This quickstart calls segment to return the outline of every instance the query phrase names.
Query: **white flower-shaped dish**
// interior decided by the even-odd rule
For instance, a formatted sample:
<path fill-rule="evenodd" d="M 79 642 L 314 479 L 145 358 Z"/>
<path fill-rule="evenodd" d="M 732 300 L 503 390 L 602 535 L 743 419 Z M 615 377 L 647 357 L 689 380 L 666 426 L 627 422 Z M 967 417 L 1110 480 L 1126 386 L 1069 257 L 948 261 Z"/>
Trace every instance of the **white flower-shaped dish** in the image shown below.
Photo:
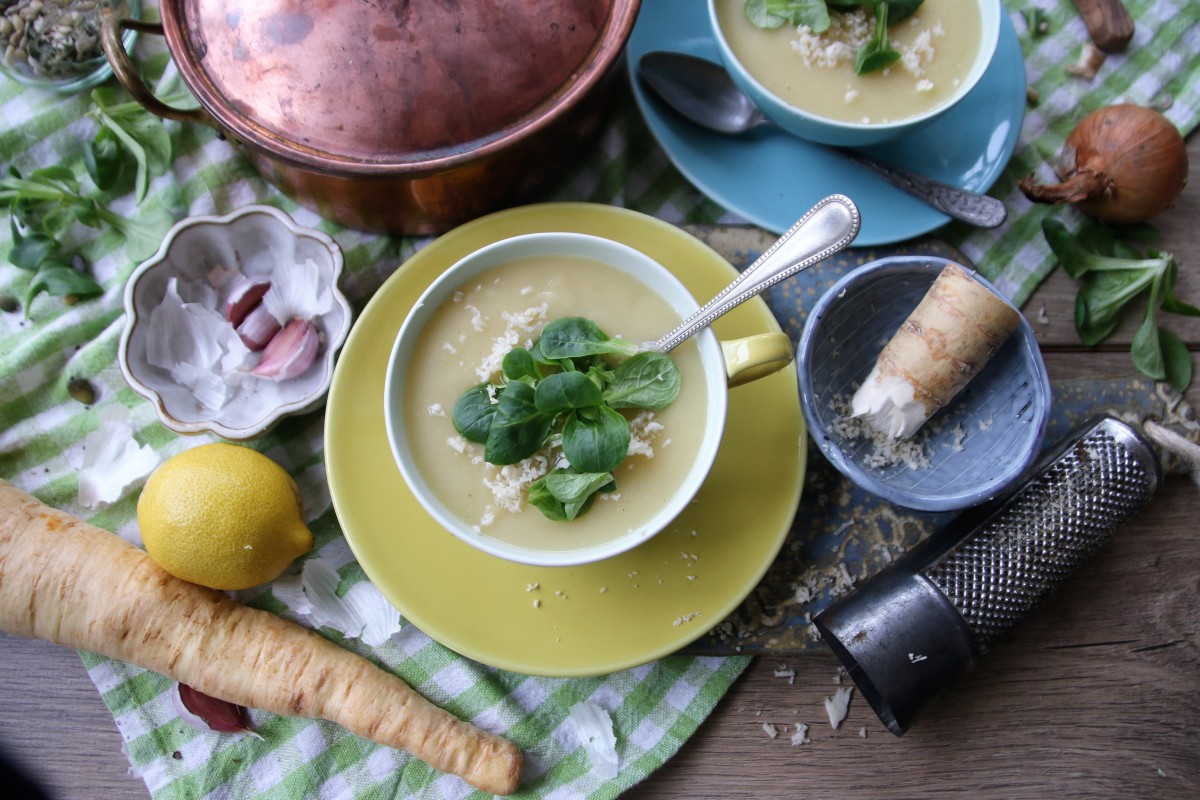
<path fill-rule="evenodd" d="M 125 287 L 124 300 L 126 319 L 119 346 L 119 366 L 132 389 L 154 403 L 159 419 L 174 432 L 192 434 L 208 431 L 230 440 L 248 440 L 263 434 L 284 417 L 309 412 L 324 403 L 331 382 L 335 356 L 349 333 L 353 309 L 337 285 L 344 264 L 342 252 L 332 238 L 320 231 L 298 226 L 289 216 L 272 206 L 249 205 L 224 216 L 193 216 L 180 221 L 170 230 L 156 254 L 136 268 Z M 164 301 L 171 278 L 193 282 L 211 281 L 214 274 L 234 268 L 248 277 L 270 277 L 278 264 L 300 264 L 310 259 L 317 264 L 321 286 L 328 286 L 332 299 L 329 310 L 314 321 L 322 341 L 315 361 L 303 374 L 281 382 L 252 376 L 238 383 L 221 409 L 209 409 L 199 402 L 192 390 L 173 379 L 169 371 L 151 363 L 147 356 L 152 311 Z"/>

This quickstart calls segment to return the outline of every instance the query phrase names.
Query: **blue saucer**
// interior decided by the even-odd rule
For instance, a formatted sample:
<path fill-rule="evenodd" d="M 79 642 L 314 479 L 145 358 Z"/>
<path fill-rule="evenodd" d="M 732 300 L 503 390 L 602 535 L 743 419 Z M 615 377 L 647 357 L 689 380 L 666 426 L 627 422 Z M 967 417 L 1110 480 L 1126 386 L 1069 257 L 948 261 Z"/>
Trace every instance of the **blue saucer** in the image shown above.
<path fill-rule="evenodd" d="M 647 92 L 636 76 L 636 66 L 642 55 L 653 50 L 676 50 L 719 62 L 704 3 L 696 0 L 655 0 L 643 4 L 627 47 L 634 97 L 651 131 L 675 166 L 700 190 L 732 212 L 767 230 L 781 234 L 821 198 L 834 192 L 846 194 L 859 206 L 863 221 L 856 248 L 895 243 L 930 232 L 949 221 L 949 217 L 887 183 L 874 174 L 826 149 L 767 126 L 739 136 L 717 134 L 689 123 Z M 1022 53 L 1011 19 L 1004 13 L 996 55 L 975 89 L 955 108 L 931 124 L 907 136 L 861 151 L 880 160 L 948 183 L 983 192 L 992 186 L 1014 152 L 1025 113 L 1026 81 Z"/>

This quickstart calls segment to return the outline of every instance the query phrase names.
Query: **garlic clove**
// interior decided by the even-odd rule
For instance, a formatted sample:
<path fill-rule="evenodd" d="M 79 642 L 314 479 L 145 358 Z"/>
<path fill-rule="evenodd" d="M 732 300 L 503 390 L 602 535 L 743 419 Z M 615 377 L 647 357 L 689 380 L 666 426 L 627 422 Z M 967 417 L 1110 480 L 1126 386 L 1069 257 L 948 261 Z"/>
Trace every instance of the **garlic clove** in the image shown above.
<path fill-rule="evenodd" d="M 235 285 L 231 290 L 227 298 L 225 306 L 225 317 L 236 329 L 254 309 L 260 305 L 264 296 L 271 287 L 271 282 L 265 278 L 257 277 L 255 278 L 246 278 Z"/>
<path fill-rule="evenodd" d="M 263 352 L 259 363 L 250 374 L 279 381 L 296 377 L 304 373 L 315 360 L 320 344 L 320 337 L 316 326 L 309 320 L 293 319 L 270 340 Z"/>
<path fill-rule="evenodd" d="M 206 732 L 231 733 L 245 733 L 258 738 L 262 737 L 250 730 L 245 708 L 235 704 L 207 695 L 185 684 L 177 683 L 172 697 L 177 711 L 183 719 L 198 730 Z"/>
<path fill-rule="evenodd" d="M 282 328 L 281 324 L 264 305 L 260 304 L 252 309 L 236 327 L 237 333 L 245 345 L 252 351 L 258 351 L 263 350 Z"/>

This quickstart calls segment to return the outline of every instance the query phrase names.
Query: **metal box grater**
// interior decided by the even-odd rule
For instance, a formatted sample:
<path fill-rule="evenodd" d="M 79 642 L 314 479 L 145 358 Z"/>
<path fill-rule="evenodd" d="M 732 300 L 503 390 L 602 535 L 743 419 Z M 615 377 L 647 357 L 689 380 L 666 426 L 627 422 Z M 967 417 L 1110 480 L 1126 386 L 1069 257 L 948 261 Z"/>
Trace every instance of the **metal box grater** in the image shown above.
<path fill-rule="evenodd" d="M 1154 449 L 1131 427 L 1109 416 L 1086 424 L 1031 468 L 1030 478 L 1009 495 L 958 516 L 901 559 L 813 620 L 885 725 L 897 736 L 905 732 L 923 709 L 953 683 L 1147 503 L 1162 482 L 1162 471 Z"/>

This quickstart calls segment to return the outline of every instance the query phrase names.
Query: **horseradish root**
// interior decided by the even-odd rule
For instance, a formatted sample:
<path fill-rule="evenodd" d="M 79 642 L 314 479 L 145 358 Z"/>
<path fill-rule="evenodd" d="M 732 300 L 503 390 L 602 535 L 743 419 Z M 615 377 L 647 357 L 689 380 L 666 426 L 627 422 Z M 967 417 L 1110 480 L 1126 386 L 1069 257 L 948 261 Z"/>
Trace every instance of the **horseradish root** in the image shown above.
<path fill-rule="evenodd" d="M 1018 326 L 1021 317 L 1017 311 L 970 276 L 961 266 L 951 264 L 942 271 L 920 303 L 881 352 L 873 369 L 852 399 L 852 416 L 863 418 L 872 428 L 895 438 L 909 438 L 935 413 L 949 402 L 983 367 L 991 356 Z"/>
<path fill-rule="evenodd" d="M 222 593 L 172 577 L 143 552 L 117 536 L 45 504 L 0 480 L 0 629 L 100 654 L 153 670 L 218 699 L 283 715 L 326 719 L 385 746 L 405 749 L 436 768 L 454 774 L 483 791 L 503 795 L 517 789 L 523 756 L 514 744 L 460 720 L 422 697 L 402 680 L 314 632 L 265 611 L 246 607 Z"/>

